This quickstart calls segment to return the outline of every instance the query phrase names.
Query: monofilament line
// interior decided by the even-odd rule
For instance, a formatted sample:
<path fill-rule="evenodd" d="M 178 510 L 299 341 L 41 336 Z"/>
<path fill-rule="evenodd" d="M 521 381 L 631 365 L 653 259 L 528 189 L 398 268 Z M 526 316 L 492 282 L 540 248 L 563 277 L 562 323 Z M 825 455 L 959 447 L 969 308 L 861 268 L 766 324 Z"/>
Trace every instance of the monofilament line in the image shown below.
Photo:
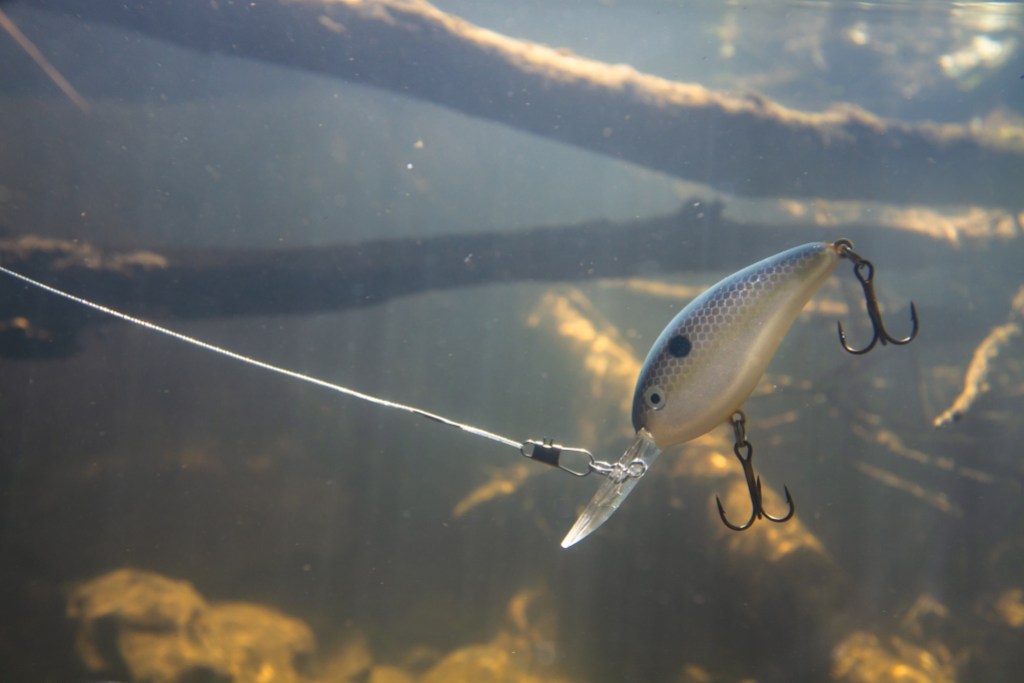
<path fill-rule="evenodd" d="M 71 294 L 8 269 L 0 265 L 0 272 L 47 292 L 91 309 L 217 354 L 278 374 L 340 393 L 372 404 L 413 414 L 520 450 L 522 443 L 468 424 L 461 423 L 416 407 L 391 401 L 364 393 L 308 375 L 264 362 L 129 315 Z"/>

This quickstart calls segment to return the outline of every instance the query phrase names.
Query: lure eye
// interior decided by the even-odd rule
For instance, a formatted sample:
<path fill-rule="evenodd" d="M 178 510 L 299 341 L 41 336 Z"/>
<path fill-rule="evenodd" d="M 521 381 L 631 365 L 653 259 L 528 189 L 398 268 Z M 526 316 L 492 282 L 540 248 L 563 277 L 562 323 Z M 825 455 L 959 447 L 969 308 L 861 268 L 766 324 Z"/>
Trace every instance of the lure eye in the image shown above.
<path fill-rule="evenodd" d="M 690 352 L 692 348 L 692 344 L 689 338 L 685 335 L 680 334 L 672 337 L 669 341 L 667 347 L 670 354 L 674 357 L 679 358 L 686 357 Z"/>
<path fill-rule="evenodd" d="M 666 398 L 665 393 L 660 386 L 654 385 L 645 389 L 643 396 L 645 404 L 651 409 L 655 411 L 661 410 L 664 406 L 666 402 Z"/>

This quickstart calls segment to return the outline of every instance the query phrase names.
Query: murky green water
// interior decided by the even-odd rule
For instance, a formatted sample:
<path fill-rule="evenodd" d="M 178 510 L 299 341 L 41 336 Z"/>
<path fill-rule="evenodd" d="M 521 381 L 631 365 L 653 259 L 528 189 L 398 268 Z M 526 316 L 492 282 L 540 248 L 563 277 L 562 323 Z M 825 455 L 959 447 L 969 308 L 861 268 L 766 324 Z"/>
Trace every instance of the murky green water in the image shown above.
<path fill-rule="evenodd" d="M 575 548 L 558 544 L 599 484 L 527 460 L 510 447 L 259 370 L 57 300 L 0 277 L 0 679 L 16 681 L 670 681 L 1014 681 L 1024 662 L 1024 525 L 1021 412 L 1024 407 L 1024 298 L 1021 274 L 1024 188 L 1024 15 L 1014 3 L 446 2 L 435 5 L 366 3 L 233 5 L 139 3 L 132 7 L 25 1 L 0 3 L 14 30 L 0 33 L 0 264 L 243 354 L 521 440 L 551 438 L 614 461 L 631 441 L 630 404 L 639 364 L 665 325 L 699 289 L 752 262 L 804 242 L 850 237 L 873 263 L 887 326 L 906 335 L 908 301 L 915 301 L 922 329 L 913 343 L 850 357 L 835 340 L 838 319 L 858 346 L 871 337 L 860 291 L 845 261 L 799 317 L 744 409 L 769 512 L 781 510 L 783 485 L 797 503 L 795 520 L 736 533 L 722 527 L 714 498 L 737 520 L 751 509 L 728 426 L 665 452 L 615 516 Z M 492 59 L 504 37 L 559 48 L 541 61 L 556 74 L 620 74 L 610 64 L 689 84 L 802 126 L 794 112 L 871 112 L 841 129 L 815 118 L 819 157 L 726 111 L 709 118 L 707 141 L 664 124 L 664 145 L 650 144 L 660 105 L 638 87 L 528 80 L 540 62 L 513 60 L 513 75 Z M 484 48 L 421 47 L 435 29 L 400 33 L 421 15 L 487 28 Z M 59 89 L 25 50 L 27 38 L 88 107 Z M 356 67 L 316 60 L 342 43 Z M 958 138 L 915 137 L 930 121 Z M 931 187 L 962 176 L 940 203 Z"/>

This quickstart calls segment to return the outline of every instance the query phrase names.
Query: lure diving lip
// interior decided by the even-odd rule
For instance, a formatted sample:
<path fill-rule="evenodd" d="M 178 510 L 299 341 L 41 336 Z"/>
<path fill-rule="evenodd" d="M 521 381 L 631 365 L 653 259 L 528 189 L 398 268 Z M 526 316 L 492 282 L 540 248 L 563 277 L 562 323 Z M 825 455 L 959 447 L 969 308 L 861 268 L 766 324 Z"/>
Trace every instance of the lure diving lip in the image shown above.
<path fill-rule="evenodd" d="M 632 444 L 624 453 L 618 462 L 612 465 L 605 481 L 562 541 L 561 546 L 566 549 L 585 538 L 607 521 L 633 489 L 661 452 L 647 431 L 642 428 L 637 434 Z"/>
<path fill-rule="evenodd" d="M 637 432 L 634 440 L 561 543 L 563 547 L 572 546 L 600 527 L 619 507 L 664 448 L 696 438 L 728 420 L 752 392 L 782 340 L 802 308 L 835 269 L 841 256 L 838 245 L 820 242 L 802 245 L 772 256 L 730 275 L 698 296 L 674 317 L 655 341 L 640 372 L 634 393 L 631 421 Z"/>

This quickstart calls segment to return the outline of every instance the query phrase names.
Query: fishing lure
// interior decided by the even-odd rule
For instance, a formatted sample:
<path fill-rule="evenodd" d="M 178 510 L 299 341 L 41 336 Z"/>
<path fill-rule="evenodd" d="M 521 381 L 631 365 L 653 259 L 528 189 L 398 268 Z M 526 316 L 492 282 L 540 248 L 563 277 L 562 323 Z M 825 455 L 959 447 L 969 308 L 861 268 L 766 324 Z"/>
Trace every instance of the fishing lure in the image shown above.
<path fill-rule="evenodd" d="M 762 260 L 716 283 L 681 310 L 656 339 L 639 374 L 632 403 L 632 424 L 637 433 L 633 442 L 609 473 L 607 479 L 561 543 L 566 548 L 578 542 L 601 526 L 619 507 L 664 448 L 694 439 L 728 420 L 733 425 L 736 442 L 734 452 L 742 464 L 753 507 L 750 519 L 743 525 L 730 524 L 719 499 L 718 508 L 724 524 L 735 530 L 747 529 L 758 517 L 784 523 L 796 512 L 789 490 L 785 489 L 789 512 L 781 518 L 768 515 L 761 504 L 761 484 L 752 471 L 753 450 L 745 434 L 745 416 L 739 408 L 752 392 L 782 340 L 803 307 L 844 258 L 852 260 L 864 291 L 868 312 L 876 333 L 870 345 L 858 351 L 848 346 L 840 323 L 838 336 L 846 351 L 866 354 L 877 342 L 905 345 L 916 336 L 918 328 L 916 310 L 911 303 L 912 332 L 906 339 L 894 339 L 884 329 L 873 288 L 873 265 L 855 253 L 848 239 L 831 243 L 812 243 L 799 246 Z"/>
<path fill-rule="evenodd" d="M 587 449 L 565 447 L 548 440 L 519 441 L 409 405 L 398 403 L 252 358 L 79 297 L 1 266 L 1 272 L 22 282 L 78 304 L 231 359 L 384 407 L 410 413 L 519 450 L 522 455 L 579 477 L 595 474 L 608 477 L 561 543 L 564 548 L 577 543 L 602 525 L 620 506 L 664 448 L 696 438 L 729 420 L 736 436 L 735 454 L 742 464 L 754 509 L 749 520 L 739 527 L 728 522 L 719 500 L 719 512 L 726 525 L 737 530 L 747 529 L 757 517 L 783 523 L 796 511 L 787 488 L 788 515 L 772 518 L 761 507 L 761 485 L 752 468 L 752 448 L 745 435 L 745 417 L 738 407 L 748 398 L 797 314 L 844 257 L 852 261 L 863 290 L 875 337 L 859 351 L 849 346 L 840 323 L 839 340 L 849 353 L 864 354 L 878 343 L 907 344 L 918 332 L 917 312 L 911 303 L 912 332 L 905 339 L 895 339 L 884 329 L 873 287 L 874 266 L 854 252 L 848 239 L 830 243 L 814 243 L 797 247 L 768 258 L 730 276 L 698 296 L 673 319 L 652 346 L 637 381 L 631 413 L 637 437 L 617 462 L 600 461 Z"/>

